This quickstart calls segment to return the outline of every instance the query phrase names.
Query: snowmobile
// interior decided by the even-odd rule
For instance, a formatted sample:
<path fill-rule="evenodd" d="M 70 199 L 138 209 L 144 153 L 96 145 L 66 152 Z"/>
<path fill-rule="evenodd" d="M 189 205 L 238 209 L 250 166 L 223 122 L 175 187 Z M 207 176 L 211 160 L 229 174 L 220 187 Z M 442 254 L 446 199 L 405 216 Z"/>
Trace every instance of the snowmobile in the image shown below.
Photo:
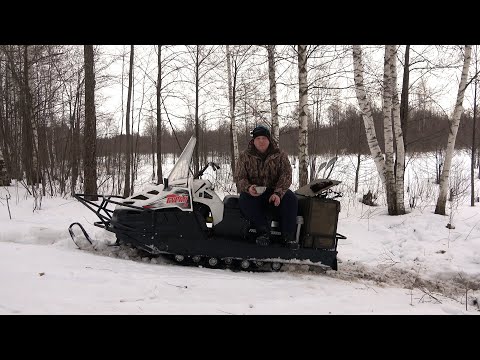
<path fill-rule="evenodd" d="M 100 204 L 90 201 L 91 195 L 85 194 L 74 194 L 75 198 L 95 213 L 99 219 L 93 225 L 116 234 L 116 245 L 125 245 L 142 250 L 150 254 L 169 256 L 179 263 L 203 265 L 208 267 L 231 266 L 245 270 L 266 267 L 270 270 L 279 271 L 285 263 L 313 265 L 329 269 L 337 270 L 337 240 L 347 238 L 336 232 L 340 205 L 339 201 L 334 198 L 342 195 L 330 189 L 341 181 L 326 179 L 317 179 L 295 191 L 299 201 L 296 234 L 297 248 L 286 247 L 280 240 L 281 236 L 279 219 L 272 206 L 269 216 L 271 244 L 265 247 L 255 244 L 256 230 L 242 214 L 238 204 L 239 195 L 226 195 L 223 200 L 218 196 L 211 181 L 202 177 L 209 166 L 215 171 L 220 168 L 216 163 L 210 162 L 196 174 L 192 174 L 190 164 L 197 139 L 192 135 L 169 175 L 161 184 L 146 189 L 127 198 L 113 195 L 95 195 L 101 198 Z M 79 226 L 88 241 L 93 242 L 81 224 L 73 222 L 68 229 L 75 243 L 72 227 Z"/>

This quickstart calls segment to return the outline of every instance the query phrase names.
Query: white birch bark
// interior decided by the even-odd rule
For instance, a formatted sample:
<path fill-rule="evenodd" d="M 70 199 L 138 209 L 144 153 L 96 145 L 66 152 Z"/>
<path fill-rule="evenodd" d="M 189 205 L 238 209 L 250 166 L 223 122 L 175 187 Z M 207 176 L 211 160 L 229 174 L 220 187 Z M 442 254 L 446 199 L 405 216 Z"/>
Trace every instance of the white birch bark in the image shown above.
<path fill-rule="evenodd" d="M 393 122 L 396 146 L 396 176 L 395 181 L 396 203 L 396 209 L 397 215 L 405 214 L 404 197 L 404 178 L 405 156 L 405 151 L 401 121 L 400 112 L 400 108 L 397 85 L 397 66 L 396 59 L 397 47 L 395 46 L 391 64 L 392 84 L 392 94 L 393 116 Z"/>
<path fill-rule="evenodd" d="M 385 179 L 385 164 L 383 156 L 377 140 L 371 108 L 369 101 L 367 97 L 363 81 L 363 75 L 364 71 L 361 48 L 359 45 L 353 45 L 353 57 L 354 73 L 355 89 L 357 98 L 364 122 L 365 130 L 366 130 L 367 142 L 381 180 L 384 185 L 386 184 Z"/>
<path fill-rule="evenodd" d="M 394 149 L 393 142 L 392 119 L 392 66 L 391 66 L 394 48 L 392 45 L 385 45 L 384 65 L 383 88 L 383 117 L 384 119 L 383 124 L 384 132 L 385 154 L 385 167 L 386 191 L 389 214 L 395 213 L 395 205 L 396 201 L 395 188 L 394 165 Z"/>
<path fill-rule="evenodd" d="M 232 134 L 233 154 L 233 158 L 232 165 L 234 168 L 234 164 L 239 155 L 237 133 L 236 127 L 235 110 L 235 106 L 233 96 L 232 78 L 231 65 L 231 57 L 229 45 L 226 45 L 227 68 L 228 76 L 228 94 L 230 114 Z M 236 169 L 232 168 L 233 172 Z"/>
<path fill-rule="evenodd" d="M 307 55 L 306 53 L 307 45 L 298 45 L 298 67 L 299 89 L 299 187 L 306 185 L 308 182 L 308 126 L 307 117 L 308 119 L 307 111 L 308 101 L 307 84 Z"/>
<path fill-rule="evenodd" d="M 449 188 L 449 178 L 451 165 L 455 143 L 460 121 L 460 119 L 463 109 L 463 101 L 467 83 L 467 79 L 471 57 L 471 45 L 466 45 L 465 48 L 464 61 L 455 107 L 453 116 L 451 120 L 449 120 L 449 133 L 444 164 L 440 180 L 440 187 L 435 212 L 437 214 L 445 215 L 445 210 L 448 190 Z"/>
<path fill-rule="evenodd" d="M 280 145 L 279 140 L 279 126 L 278 111 L 277 94 L 276 85 L 275 55 L 275 45 L 267 45 L 268 58 L 269 68 L 269 74 L 270 94 L 271 112 L 272 128 L 271 135 L 278 145 Z"/>

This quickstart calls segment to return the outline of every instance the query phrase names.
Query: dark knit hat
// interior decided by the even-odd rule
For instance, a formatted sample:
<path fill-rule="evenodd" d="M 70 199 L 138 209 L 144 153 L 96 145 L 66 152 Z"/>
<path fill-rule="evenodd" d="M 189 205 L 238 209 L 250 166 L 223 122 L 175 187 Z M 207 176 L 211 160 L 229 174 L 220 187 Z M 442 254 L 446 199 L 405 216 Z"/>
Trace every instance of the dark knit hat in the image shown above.
<path fill-rule="evenodd" d="M 252 136 L 254 139 L 258 136 L 264 136 L 268 138 L 270 141 L 270 133 L 269 129 L 265 126 L 264 125 L 260 125 L 256 127 L 251 131 Z"/>

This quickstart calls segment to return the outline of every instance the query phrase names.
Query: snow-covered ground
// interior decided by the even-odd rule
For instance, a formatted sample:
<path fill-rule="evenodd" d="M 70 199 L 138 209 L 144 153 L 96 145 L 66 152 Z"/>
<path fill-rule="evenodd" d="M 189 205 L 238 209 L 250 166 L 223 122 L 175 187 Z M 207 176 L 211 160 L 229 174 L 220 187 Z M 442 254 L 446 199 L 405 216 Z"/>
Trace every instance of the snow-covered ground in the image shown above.
<path fill-rule="evenodd" d="M 134 251 L 119 250 L 105 245 L 114 241 L 114 235 L 93 226 L 96 216 L 73 198 L 42 197 L 41 208 L 33 211 L 34 202 L 21 185 L 0 188 L 0 314 L 382 314 L 480 314 L 478 300 L 480 293 L 480 202 L 474 208 L 469 206 L 468 196 L 463 195 L 448 208 L 449 216 L 434 215 L 436 187 L 431 181 L 432 170 L 422 165 L 416 169 L 411 165 L 405 181 L 411 185 L 405 199 L 407 204 L 417 190 L 417 206 L 402 216 L 388 216 L 380 193 L 378 198 L 379 206 L 369 207 L 357 201 L 368 187 L 374 188 L 376 180 L 369 161 L 363 163 L 361 190 L 357 195 L 352 190 L 352 172 L 346 169 L 353 160 L 340 158 L 331 177 L 344 181 L 339 187 L 343 193 L 338 232 L 346 236 L 347 240 L 340 240 L 338 248 L 339 270 L 322 273 L 311 272 L 300 266 L 291 266 L 285 271 L 274 273 L 247 272 L 179 266 L 161 258 L 142 258 Z M 70 238 L 67 227 L 75 221 L 82 223 L 91 236 L 105 244 L 96 251 L 79 251 Z M 230 187 L 221 179 L 217 184 L 219 195 L 223 196 Z M 143 179 L 148 179 L 152 168 L 145 167 Z M 7 193 L 11 196 L 8 203 L 12 219 L 10 219 L 6 199 Z M 139 187 L 147 185 L 148 180 L 142 180 Z M 452 223 L 455 229 L 447 229 L 447 223 Z"/>

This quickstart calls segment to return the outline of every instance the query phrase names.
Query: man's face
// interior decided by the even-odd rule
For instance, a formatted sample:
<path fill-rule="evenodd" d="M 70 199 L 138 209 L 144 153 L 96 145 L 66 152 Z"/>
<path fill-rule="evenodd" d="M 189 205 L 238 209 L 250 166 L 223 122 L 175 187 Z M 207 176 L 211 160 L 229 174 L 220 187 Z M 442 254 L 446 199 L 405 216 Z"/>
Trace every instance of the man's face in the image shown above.
<path fill-rule="evenodd" d="M 261 153 L 264 153 L 268 149 L 270 142 L 267 136 L 258 136 L 254 138 L 254 145 L 257 150 Z"/>

